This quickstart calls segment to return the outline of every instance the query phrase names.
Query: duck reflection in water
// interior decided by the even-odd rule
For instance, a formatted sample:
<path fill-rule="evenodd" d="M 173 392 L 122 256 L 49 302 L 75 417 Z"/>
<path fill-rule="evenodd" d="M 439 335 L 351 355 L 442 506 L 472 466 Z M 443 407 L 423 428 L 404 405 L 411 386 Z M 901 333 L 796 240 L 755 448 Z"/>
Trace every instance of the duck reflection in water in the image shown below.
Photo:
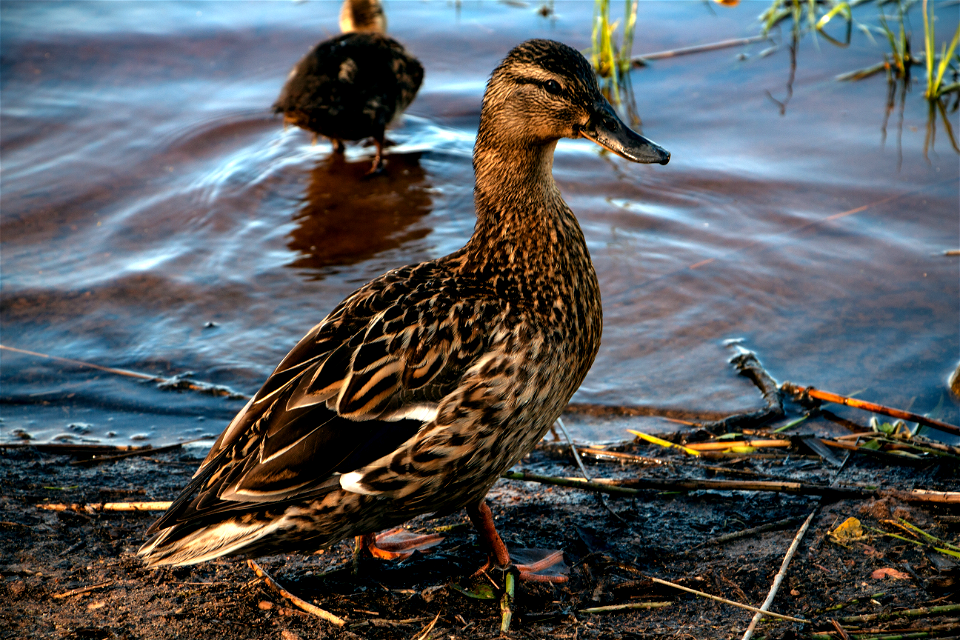
<path fill-rule="evenodd" d="M 359 263 L 383 252 L 422 238 L 429 234 L 431 228 L 416 223 L 433 209 L 425 171 L 419 164 L 420 153 L 394 155 L 391 159 L 391 170 L 376 179 L 362 180 L 370 165 L 365 162 L 347 162 L 342 154 L 333 154 L 323 160 L 312 170 L 304 204 L 295 217 L 296 228 L 291 232 L 287 245 L 299 255 L 289 266 L 315 274 L 316 279 L 335 271 L 337 267 Z M 362 189 L 354 188 L 362 181 Z"/>

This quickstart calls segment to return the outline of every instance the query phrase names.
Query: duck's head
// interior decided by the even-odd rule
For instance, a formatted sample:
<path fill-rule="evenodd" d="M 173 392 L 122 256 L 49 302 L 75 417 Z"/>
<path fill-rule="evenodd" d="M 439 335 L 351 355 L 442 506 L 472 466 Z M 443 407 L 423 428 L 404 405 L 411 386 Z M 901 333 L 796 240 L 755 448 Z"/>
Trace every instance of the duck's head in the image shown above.
<path fill-rule="evenodd" d="M 344 0 L 340 13 L 339 22 L 341 33 L 364 32 L 386 33 L 386 19 L 380 0 Z"/>
<path fill-rule="evenodd" d="M 667 164 L 671 155 L 658 145 L 634 132 L 622 122 L 600 91 L 593 69 L 584 57 L 571 47 L 551 40 L 536 39 L 527 41 L 514 48 L 494 71 L 490 79 L 484 96 L 478 145 L 486 137 L 496 138 L 497 145 L 546 146 L 561 138 L 586 138 L 633 162 Z"/>

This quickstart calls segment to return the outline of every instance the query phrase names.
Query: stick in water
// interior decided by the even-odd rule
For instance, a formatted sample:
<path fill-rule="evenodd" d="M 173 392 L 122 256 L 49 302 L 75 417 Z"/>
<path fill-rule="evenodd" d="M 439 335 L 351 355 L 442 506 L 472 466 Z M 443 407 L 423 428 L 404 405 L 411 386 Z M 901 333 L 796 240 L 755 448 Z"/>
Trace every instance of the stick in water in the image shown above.
<path fill-rule="evenodd" d="M 785 382 L 781 386 L 782 390 L 795 396 L 800 397 L 806 396 L 827 402 L 845 405 L 892 417 L 919 423 L 955 435 L 960 435 L 960 427 L 955 426 L 941 421 L 913 413 L 824 391 L 811 387 L 804 387 Z"/>

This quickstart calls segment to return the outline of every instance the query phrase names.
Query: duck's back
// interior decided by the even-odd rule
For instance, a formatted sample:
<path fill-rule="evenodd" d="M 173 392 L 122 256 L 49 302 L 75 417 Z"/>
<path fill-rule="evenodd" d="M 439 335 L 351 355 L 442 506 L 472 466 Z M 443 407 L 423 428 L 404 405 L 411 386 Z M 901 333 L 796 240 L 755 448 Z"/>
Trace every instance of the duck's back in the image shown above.
<path fill-rule="evenodd" d="M 288 122 L 318 134 L 348 140 L 355 140 L 373 136 L 380 132 L 412 102 L 423 79 L 423 67 L 397 42 L 381 33 L 350 33 L 319 43 L 294 67 L 274 107 L 275 112 L 283 114 Z"/>

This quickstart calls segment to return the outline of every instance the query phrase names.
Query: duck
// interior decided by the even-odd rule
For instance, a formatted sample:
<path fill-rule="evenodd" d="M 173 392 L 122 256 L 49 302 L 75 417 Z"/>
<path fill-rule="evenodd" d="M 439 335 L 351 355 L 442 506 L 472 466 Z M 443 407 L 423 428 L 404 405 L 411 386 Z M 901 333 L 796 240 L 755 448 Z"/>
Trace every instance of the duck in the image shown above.
<path fill-rule="evenodd" d="M 379 173 L 383 168 L 383 150 L 385 142 L 385 130 L 413 101 L 422 83 L 424 71 L 420 62 L 406 51 L 399 42 L 385 35 L 386 19 L 379 0 L 345 0 L 339 17 L 342 35 L 318 43 L 292 69 L 273 108 L 274 114 L 282 114 L 285 126 L 291 124 L 312 133 L 314 144 L 319 136 L 330 138 L 335 153 L 344 153 L 343 141 L 372 138 L 377 150 L 370 173 Z"/>
<path fill-rule="evenodd" d="M 584 138 L 632 162 L 668 164 L 670 153 L 628 128 L 601 94 L 591 66 L 577 50 L 556 41 L 535 39 L 518 44 L 493 71 L 486 86 L 474 151 L 476 224 L 464 247 L 444 257 L 391 270 L 350 294 L 298 342 L 218 438 L 187 487 L 148 532 L 152 536 L 138 552 L 149 565 L 188 565 L 220 557 L 318 551 L 354 536 L 361 548 L 380 558 L 436 543 L 436 539 L 393 529 L 421 514 L 445 515 L 465 509 L 493 563 L 500 567 L 517 567 L 522 580 L 548 579 L 533 566 L 514 563 L 497 530 L 485 496 L 500 476 L 532 450 L 554 423 L 590 369 L 600 345 L 602 318 L 600 288 L 583 233 L 551 175 L 555 147 L 561 138 Z"/>

